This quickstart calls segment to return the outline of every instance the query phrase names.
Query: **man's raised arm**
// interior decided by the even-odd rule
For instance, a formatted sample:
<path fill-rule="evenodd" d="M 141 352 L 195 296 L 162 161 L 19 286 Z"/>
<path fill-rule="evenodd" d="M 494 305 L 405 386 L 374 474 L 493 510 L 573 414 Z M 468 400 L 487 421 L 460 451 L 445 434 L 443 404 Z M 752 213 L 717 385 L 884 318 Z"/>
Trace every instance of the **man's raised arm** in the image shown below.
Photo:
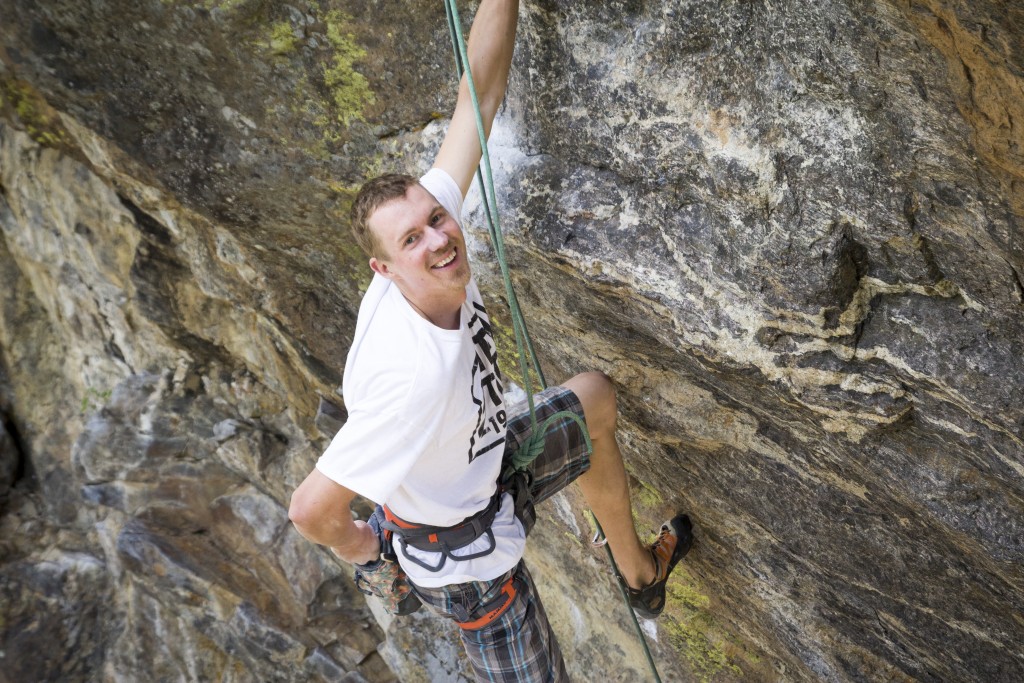
<path fill-rule="evenodd" d="M 518 14 L 518 0 L 483 0 L 476 14 L 470 33 L 467 50 L 486 135 L 490 133 L 492 123 L 505 94 L 513 52 Z M 435 167 L 445 170 L 459 185 L 465 197 L 481 157 L 481 151 L 473 106 L 465 74 L 461 81 L 456 105 L 447 134 L 434 163 Z"/>

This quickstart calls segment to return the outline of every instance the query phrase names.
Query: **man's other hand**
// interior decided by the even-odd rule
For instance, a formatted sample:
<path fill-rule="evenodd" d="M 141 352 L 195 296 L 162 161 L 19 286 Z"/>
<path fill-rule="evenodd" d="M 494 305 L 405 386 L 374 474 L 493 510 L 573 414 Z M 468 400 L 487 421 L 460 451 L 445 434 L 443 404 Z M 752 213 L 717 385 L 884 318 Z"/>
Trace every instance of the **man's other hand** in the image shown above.
<path fill-rule="evenodd" d="M 353 536 L 353 542 L 347 545 L 330 546 L 333 553 L 342 560 L 351 564 L 365 565 L 376 561 L 380 556 L 380 541 L 376 533 L 368 523 L 361 520 L 357 520 L 352 523 L 358 531 Z"/>
<path fill-rule="evenodd" d="M 330 547 L 336 555 L 347 562 L 365 563 L 374 561 L 380 555 L 380 542 L 377 535 L 366 521 L 352 520 L 350 505 L 356 494 L 349 489 L 338 484 L 314 469 L 292 495 L 288 516 L 300 534 L 313 542 Z"/>

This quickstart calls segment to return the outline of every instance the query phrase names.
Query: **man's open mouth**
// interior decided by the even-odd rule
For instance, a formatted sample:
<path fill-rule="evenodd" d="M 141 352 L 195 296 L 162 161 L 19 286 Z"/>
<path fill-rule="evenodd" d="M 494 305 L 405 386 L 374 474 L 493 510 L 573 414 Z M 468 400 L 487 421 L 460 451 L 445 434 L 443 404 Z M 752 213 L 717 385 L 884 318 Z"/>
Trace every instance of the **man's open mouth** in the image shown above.
<path fill-rule="evenodd" d="M 448 265 L 454 261 L 457 255 L 456 249 L 452 249 L 451 253 L 446 257 L 437 263 L 432 266 L 433 269 L 438 269 L 443 268 Z"/>

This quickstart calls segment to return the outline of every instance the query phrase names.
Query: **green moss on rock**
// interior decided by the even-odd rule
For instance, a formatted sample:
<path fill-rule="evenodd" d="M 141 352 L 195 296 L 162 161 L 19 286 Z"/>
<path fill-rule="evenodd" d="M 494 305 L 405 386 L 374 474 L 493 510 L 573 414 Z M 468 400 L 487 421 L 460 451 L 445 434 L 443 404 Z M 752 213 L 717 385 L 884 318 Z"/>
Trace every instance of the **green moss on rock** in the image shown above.
<path fill-rule="evenodd" d="M 70 139 L 60 120 L 58 115 L 38 92 L 25 82 L 14 78 L 2 78 L 0 82 L 0 111 L 9 118 L 13 115 L 32 139 L 44 146 L 61 149 L 67 147 Z"/>
<path fill-rule="evenodd" d="M 200 7 L 209 10 L 215 10 L 230 11 L 238 8 L 244 5 L 249 0 L 195 0 L 191 1 L 175 0 L 161 0 L 162 5 L 173 6 L 177 5 L 195 8 Z"/>
<path fill-rule="evenodd" d="M 324 81 L 330 93 L 336 120 L 347 127 L 353 119 L 363 119 L 362 111 L 365 106 L 374 102 L 374 96 L 365 77 L 354 69 L 355 62 L 365 56 L 365 50 L 358 46 L 353 35 L 347 28 L 348 17 L 336 10 L 331 10 L 324 19 L 327 30 L 327 37 L 333 49 L 330 65 L 324 68 Z"/>
<path fill-rule="evenodd" d="M 257 40 L 258 48 L 270 53 L 276 60 L 287 60 L 302 72 L 296 79 L 294 89 L 285 97 L 284 106 L 295 117 L 310 124 L 320 138 L 303 149 L 313 158 L 325 160 L 330 157 L 332 147 L 347 139 L 346 130 L 355 121 L 364 120 L 364 108 L 375 101 L 375 97 L 365 76 L 356 70 L 355 64 L 367 55 L 348 26 L 351 18 L 337 10 L 323 12 L 317 3 L 311 3 L 309 8 L 318 26 L 320 41 L 310 41 L 310 46 L 319 45 L 316 51 L 301 49 L 304 40 L 297 36 L 295 27 L 289 22 L 282 20 L 263 29 L 261 37 Z"/>
<path fill-rule="evenodd" d="M 723 638 L 720 627 L 709 609 L 710 599 L 700 591 L 697 583 L 681 564 L 674 571 L 667 588 L 667 603 L 662 625 L 672 645 L 677 648 L 692 667 L 695 674 L 705 683 L 724 671 L 736 676 L 742 675 L 742 670 L 732 662 L 721 644 Z"/>
<path fill-rule="evenodd" d="M 272 53 L 279 56 L 283 56 L 294 52 L 298 43 L 293 27 L 287 22 L 282 21 L 275 24 L 271 27 L 269 41 L 269 46 Z"/>
<path fill-rule="evenodd" d="M 522 371 L 519 359 L 518 348 L 511 323 L 507 321 L 507 308 L 502 301 L 501 308 L 495 316 L 495 307 L 489 307 L 491 315 L 492 334 L 498 355 L 498 365 L 501 370 L 506 381 L 510 380 L 521 386 L 523 385 Z M 540 391 L 540 383 L 539 378 L 527 359 L 529 376 L 534 392 Z"/>
<path fill-rule="evenodd" d="M 642 481 L 638 480 L 639 488 L 634 490 L 633 495 L 637 504 L 648 510 L 654 510 L 659 507 L 664 503 L 664 498 L 654 487 Z"/>

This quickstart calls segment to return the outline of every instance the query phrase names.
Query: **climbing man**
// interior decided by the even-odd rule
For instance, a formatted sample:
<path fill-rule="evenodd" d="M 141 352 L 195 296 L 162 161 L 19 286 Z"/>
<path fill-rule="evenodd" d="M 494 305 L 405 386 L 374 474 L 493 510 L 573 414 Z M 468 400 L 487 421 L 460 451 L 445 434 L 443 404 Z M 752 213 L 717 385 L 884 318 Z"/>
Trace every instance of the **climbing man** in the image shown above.
<path fill-rule="evenodd" d="M 663 610 L 667 577 L 692 544 L 690 519 L 681 514 L 666 523 L 652 545 L 642 545 L 634 529 L 627 478 L 616 438 L 616 399 L 611 381 L 599 372 L 585 373 L 535 395 L 538 423 L 548 415 L 568 409 L 584 419 L 593 443 L 589 455 L 582 432 L 573 419 L 564 419 L 546 432 L 543 452 L 531 463 L 529 477 L 518 477 L 511 486 L 498 486 L 504 461 L 528 435 L 531 423 L 526 405 L 505 407 L 490 323 L 472 274 L 460 221 L 461 205 L 482 155 L 472 102 L 464 76 L 450 125 L 432 168 L 421 178 L 389 174 L 365 183 L 352 208 L 353 231 L 375 276 L 362 301 L 342 383 L 349 418 L 292 497 L 289 517 L 308 540 L 330 547 L 340 559 L 356 565 L 358 582 L 386 600 L 392 596 L 394 612 L 408 612 L 417 599 L 456 623 L 479 681 L 567 681 L 561 653 L 522 557 L 534 503 L 543 501 L 575 480 L 602 527 L 635 611 L 651 619 Z M 513 52 L 518 12 L 517 0 L 482 0 L 470 33 L 468 55 L 486 133 L 504 97 Z M 379 505 L 369 521 L 352 520 L 350 505 L 357 493 Z"/>

